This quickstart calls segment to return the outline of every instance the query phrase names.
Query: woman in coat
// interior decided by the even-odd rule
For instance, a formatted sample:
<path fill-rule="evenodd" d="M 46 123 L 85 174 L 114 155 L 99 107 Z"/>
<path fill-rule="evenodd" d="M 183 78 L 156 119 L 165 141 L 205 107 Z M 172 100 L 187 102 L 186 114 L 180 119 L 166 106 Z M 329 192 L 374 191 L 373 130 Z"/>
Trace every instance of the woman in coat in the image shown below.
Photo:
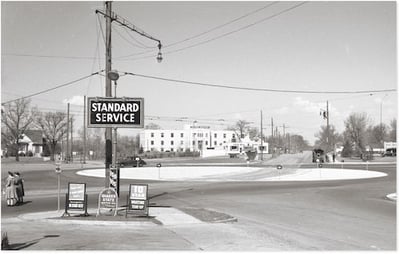
<path fill-rule="evenodd" d="M 20 175 L 20 173 L 19 172 L 15 172 L 14 174 L 15 180 L 14 178 L 16 188 L 17 200 L 17 205 L 23 204 L 24 188 L 23 183 L 24 181 Z"/>
<path fill-rule="evenodd" d="M 9 174 L 6 180 L 6 194 L 7 206 L 13 206 L 16 204 L 17 198 L 15 182 L 14 175 L 13 173 L 9 171 L 8 174 Z"/>

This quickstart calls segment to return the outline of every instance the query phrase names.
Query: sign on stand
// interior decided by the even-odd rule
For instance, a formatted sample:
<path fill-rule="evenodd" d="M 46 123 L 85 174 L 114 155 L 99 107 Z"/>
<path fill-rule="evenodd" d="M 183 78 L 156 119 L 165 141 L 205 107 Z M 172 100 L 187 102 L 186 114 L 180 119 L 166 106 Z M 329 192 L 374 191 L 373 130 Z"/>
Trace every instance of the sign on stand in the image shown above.
<path fill-rule="evenodd" d="M 126 218 L 128 213 L 131 213 L 136 211 L 140 211 L 146 216 L 148 216 L 149 211 L 148 204 L 149 203 L 148 198 L 148 185 L 146 184 L 130 184 L 129 191 L 127 198 L 127 201 Z"/>
<path fill-rule="evenodd" d="M 100 192 L 98 202 L 98 208 L 96 216 L 102 215 L 101 214 L 101 210 L 107 210 L 107 212 L 112 212 L 113 209 L 114 211 L 114 216 L 118 215 L 117 214 L 118 206 L 118 195 L 116 191 L 112 188 L 106 188 Z M 105 213 L 103 213 L 107 215 L 109 214 Z"/>
<path fill-rule="evenodd" d="M 70 216 L 70 212 L 74 212 L 83 213 L 84 216 L 88 216 L 87 209 L 87 200 L 86 187 L 86 183 L 68 183 L 68 193 L 66 194 L 65 211 L 63 215 L 63 216 L 66 215 Z"/>

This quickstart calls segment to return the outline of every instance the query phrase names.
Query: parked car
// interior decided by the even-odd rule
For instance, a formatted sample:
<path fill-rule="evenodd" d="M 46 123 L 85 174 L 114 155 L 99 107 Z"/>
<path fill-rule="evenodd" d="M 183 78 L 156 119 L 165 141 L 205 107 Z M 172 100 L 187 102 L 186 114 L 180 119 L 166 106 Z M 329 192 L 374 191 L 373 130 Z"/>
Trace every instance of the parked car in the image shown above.
<path fill-rule="evenodd" d="M 398 149 L 394 148 L 390 148 L 385 150 L 387 151 L 382 155 L 383 157 L 388 156 L 396 156 L 396 150 Z"/>
<path fill-rule="evenodd" d="M 143 166 L 148 164 L 142 159 L 138 156 L 130 156 L 128 157 L 127 157 L 118 161 L 117 163 L 119 166 L 120 167 L 137 167 L 139 164 L 139 167 L 143 167 Z"/>

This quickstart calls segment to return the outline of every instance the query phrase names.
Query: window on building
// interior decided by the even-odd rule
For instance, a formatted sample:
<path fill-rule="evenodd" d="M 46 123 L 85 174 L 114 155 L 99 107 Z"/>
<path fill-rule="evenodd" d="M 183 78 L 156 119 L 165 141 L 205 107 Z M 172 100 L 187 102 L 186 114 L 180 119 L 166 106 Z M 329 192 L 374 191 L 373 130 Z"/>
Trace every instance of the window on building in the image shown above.
<path fill-rule="evenodd" d="M 235 138 L 235 134 L 232 134 L 232 138 Z"/>
<path fill-rule="evenodd" d="M 206 139 L 208 137 L 208 133 L 206 133 L 205 135 Z"/>
<path fill-rule="evenodd" d="M 171 148 L 170 151 L 173 152 L 174 152 L 174 148 Z"/>
<path fill-rule="evenodd" d="M 205 141 L 205 145 L 208 146 L 208 141 Z"/>
<path fill-rule="evenodd" d="M 152 139 L 150 142 L 151 145 L 154 145 L 154 141 Z"/>
<path fill-rule="evenodd" d="M 180 136 L 182 139 L 184 137 L 184 133 L 181 133 Z"/>
<path fill-rule="evenodd" d="M 174 145 L 174 141 L 171 141 L 171 145 Z"/>
<path fill-rule="evenodd" d="M 163 152 L 164 152 L 164 148 L 161 148 L 160 151 Z"/>
<path fill-rule="evenodd" d="M 192 141 L 192 145 L 194 146 L 195 145 L 195 141 Z"/>
<path fill-rule="evenodd" d="M 182 148 L 180 148 L 180 151 L 183 152 L 185 150 Z"/>
<path fill-rule="evenodd" d="M 161 133 L 161 137 L 164 137 L 164 133 Z"/>
<path fill-rule="evenodd" d="M 217 146 L 217 141 L 214 141 L 214 146 Z"/>
<path fill-rule="evenodd" d="M 183 145 L 184 145 L 184 141 L 180 141 L 180 144 Z"/>
<path fill-rule="evenodd" d="M 174 133 L 171 133 L 171 137 L 173 138 L 174 137 Z"/>
<path fill-rule="evenodd" d="M 226 134 L 224 132 L 223 137 L 224 138 L 226 138 Z"/>
<path fill-rule="evenodd" d="M 161 145 L 164 145 L 164 141 L 161 141 Z"/>
<path fill-rule="evenodd" d="M 154 133 L 151 133 L 151 137 L 153 138 L 154 137 Z"/>
<path fill-rule="evenodd" d="M 217 133 L 214 133 L 214 138 L 217 138 Z"/>

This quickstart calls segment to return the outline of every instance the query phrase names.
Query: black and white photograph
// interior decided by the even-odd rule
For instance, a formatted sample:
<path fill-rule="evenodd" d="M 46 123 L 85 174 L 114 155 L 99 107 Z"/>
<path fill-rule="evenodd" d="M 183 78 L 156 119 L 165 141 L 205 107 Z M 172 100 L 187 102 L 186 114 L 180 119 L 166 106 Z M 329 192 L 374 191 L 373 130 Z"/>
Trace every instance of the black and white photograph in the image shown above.
<path fill-rule="evenodd" d="M 1 1 L 1 251 L 185 251 L 230 252 L 341 251 L 397 251 L 397 245 L 397 137 L 398 96 L 397 1 Z"/>

